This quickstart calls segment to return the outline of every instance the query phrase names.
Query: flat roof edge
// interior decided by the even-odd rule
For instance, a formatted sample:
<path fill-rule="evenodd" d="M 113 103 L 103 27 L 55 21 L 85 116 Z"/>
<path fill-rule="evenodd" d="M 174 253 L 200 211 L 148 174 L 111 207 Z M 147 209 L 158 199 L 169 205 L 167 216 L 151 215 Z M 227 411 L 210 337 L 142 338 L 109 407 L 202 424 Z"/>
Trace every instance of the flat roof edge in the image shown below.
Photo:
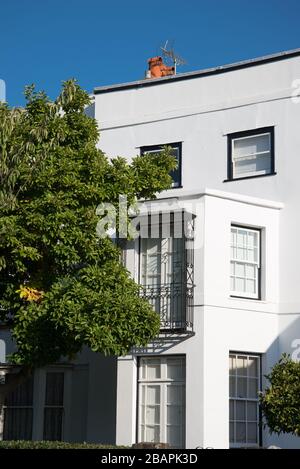
<path fill-rule="evenodd" d="M 267 208 L 278 210 L 284 209 L 284 203 L 280 201 L 259 198 L 255 196 L 251 196 L 233 192 L 222 191 L 220 190 L 208 188 L 201 188 L 200 190 L 184 191 L 178 194 L 174 194 L 170 193 L 170 190 L 166 193 L 159 194 L 157 198 L 152 200 L 138 201 L 142 204 L 144 203 L 149 204 L 158 205 L 165 202 L 173 203 L 175 201 L 189 202 L 206 196 L 222 199 L 229 200 L 235 202 Z"/>
<path fill-rule="evenodd" d="M 131 82 L 98 87 L 94 88 L 94 94 L 101 94 L 116 91 L 159 85 L 175 81 L 179 81 L 219 74 L 264 64 L 283 60 L 295 57 L 300 55 L 300 48 L 268 55 L 256 58 L 250 59 L 216 67 L 195 71 L 160 78 L 139 80 Z"/>

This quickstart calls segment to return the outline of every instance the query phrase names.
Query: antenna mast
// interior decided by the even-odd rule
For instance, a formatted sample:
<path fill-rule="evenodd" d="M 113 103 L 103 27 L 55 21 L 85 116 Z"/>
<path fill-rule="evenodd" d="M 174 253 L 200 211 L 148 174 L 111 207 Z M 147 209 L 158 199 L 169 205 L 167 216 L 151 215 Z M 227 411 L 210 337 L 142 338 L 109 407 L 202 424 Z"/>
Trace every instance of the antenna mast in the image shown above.
<path fill-rule="evenodd" d="M 176 54 L 173 47 L 170 47 L 168 50 L 168 43 L 169 41 L 167 39 L 164 46 L 160 48 L 162 52 L 163 57 L 168 60 L 171 60 L 174 67 L 175 76 L 177 71 L 177 66 L 183 65 L 187 63 L 186 62 L 183 58 Z"/>

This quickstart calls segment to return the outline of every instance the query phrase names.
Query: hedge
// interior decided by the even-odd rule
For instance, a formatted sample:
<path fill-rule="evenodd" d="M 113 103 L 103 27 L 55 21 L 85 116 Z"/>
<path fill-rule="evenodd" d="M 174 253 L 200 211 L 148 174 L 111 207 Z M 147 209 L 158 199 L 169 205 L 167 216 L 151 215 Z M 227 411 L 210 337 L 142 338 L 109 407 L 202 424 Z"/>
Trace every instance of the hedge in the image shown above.
<path fill-rule="evenodd" d="M 93 444 L 85 443 L 71 443 L 59 441 L 26 441 L 22 440 L 14 441 L 2 440 L 4 441 L 0 441 L 0 450 L 3 449 L 124 449 L 129 447 L 123 446 L 119 446 L 99 444 L 97 443 Z"/>

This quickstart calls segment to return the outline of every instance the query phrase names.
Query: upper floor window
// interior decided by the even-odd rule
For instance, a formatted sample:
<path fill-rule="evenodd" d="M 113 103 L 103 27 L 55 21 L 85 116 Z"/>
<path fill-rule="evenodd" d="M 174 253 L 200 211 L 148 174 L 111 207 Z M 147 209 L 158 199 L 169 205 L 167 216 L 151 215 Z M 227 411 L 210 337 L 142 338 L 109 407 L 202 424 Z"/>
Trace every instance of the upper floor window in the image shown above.
<path fill-rule="evenodd" d="M 241 297 L 259 299 L 260 295 L 260 230 L 247 228 L 243 227 L 233 226 L 231 228 L 231 245 L 230 276 L 230 284 L 231 295 Z"/>
<path fill-rule="evenodd" d="M 182 146 L 181 142 L 177 142 L 179 143 L 170 143 L 162 145 L 157 145 L 147 146 L 141 147 L 141 154 L 148 153 L 158 153 L 164 150 L 164 147 L 167 146 L 172 148 L 172 155 L 176 158 L 177 162 L 177 168 L 176 168 L 170 172 L 170 177 L 171 175 L 173 182 L 171 187 L 176 188 L 181 187 L 181 164 Z"/>
<path fill-rule="evenodd" d="M 184 240 L 181 238 L 178 239 L 171 236 L 167 238 L 142 238 L 140 246 L 141 250 L 141 265 L 140 269 L 141 278 L 141 282 L 144 288 L 145 295 L 149 300 L 156 312 L 160 314 L 162 329 L 180 329 L 185 327 L 186 318 L 185 303 L 185 291 L 186 287 L 185 276 L 185 263 Z"/>
<path fill-rule="evenodd" d="M 250 131 L 240 132 L 228 135 L 228 180 L 268 175 L 274 173 L 274 127 L 265 127 L 267 128 L 255 129 Z"/>

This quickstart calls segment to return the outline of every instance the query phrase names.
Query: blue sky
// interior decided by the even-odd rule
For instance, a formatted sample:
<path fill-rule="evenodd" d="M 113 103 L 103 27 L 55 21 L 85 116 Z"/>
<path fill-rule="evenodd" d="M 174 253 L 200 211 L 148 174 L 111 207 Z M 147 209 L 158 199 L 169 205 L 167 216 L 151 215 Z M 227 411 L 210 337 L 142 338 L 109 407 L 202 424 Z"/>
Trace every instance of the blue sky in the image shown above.
<path fill-rule="evenodd" d="M 25 84 L 35 83 L 39 89 L 44 89 L 52 99 L 57 96 L 63 80 L 73 77 L 89 92 L 96 86 L 137 80 L 143 78 L 148 58 L 158 54 L 160 46 L 168 39 L 174 41 L 174 49 L 188 62 L 177 71 L 185 72 L 224 64 L 290 49 L 300 47 L 300 30 L 299 26 L 300 0 L 108 0 L 9 0 L 0 4 L 0 78 L 6 81 L 7 100 L 11 106 L 24 104 L 23 91 Z"/>

